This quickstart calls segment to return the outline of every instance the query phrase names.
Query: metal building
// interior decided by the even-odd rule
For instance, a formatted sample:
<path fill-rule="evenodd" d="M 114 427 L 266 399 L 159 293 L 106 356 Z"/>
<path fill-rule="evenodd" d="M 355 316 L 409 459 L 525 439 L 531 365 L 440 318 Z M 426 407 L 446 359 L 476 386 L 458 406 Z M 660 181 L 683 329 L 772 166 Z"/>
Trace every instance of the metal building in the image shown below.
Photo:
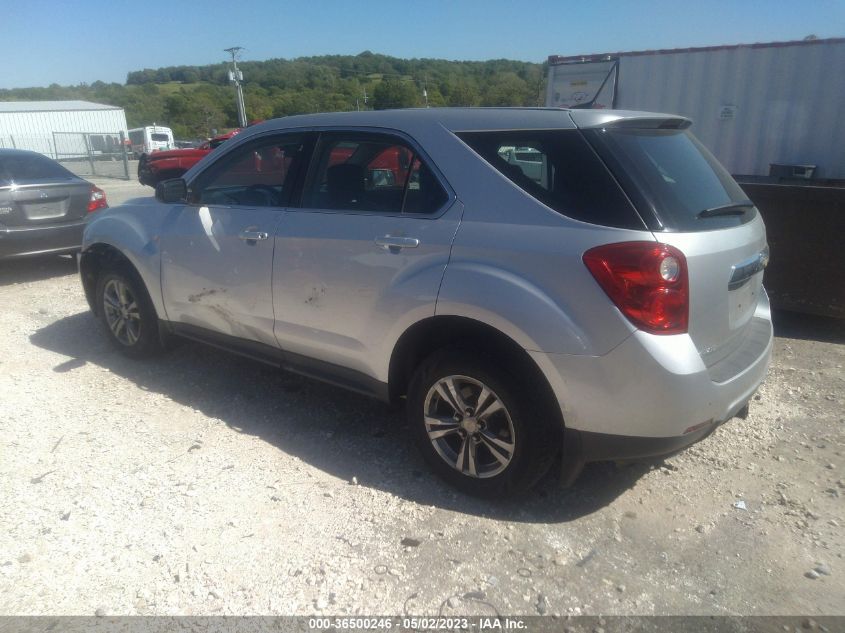
<path fill-rule="evenodd" d="M 84 101 L 15 101 L 11 102 L 0 102 L 0 146 L 36 151 L 58 160 L 114 152 L 120 144 L 120 134 L 127 135 L 127 124 L 124 110 L 120 107 Z"/>
<path fill-rule="evenodd" d="M 845 118 L 841 112 L 845 97 L 845 38 L 825 39 L 680 49 L 609 53 L 583 56 L 550 56 L 546 106 L 554 107 L 608 107 L 680 114 L 694 120 L 693 131 L 734 175 L 768 176 L 772 175 L 832 179 L 845 179 Z"/>

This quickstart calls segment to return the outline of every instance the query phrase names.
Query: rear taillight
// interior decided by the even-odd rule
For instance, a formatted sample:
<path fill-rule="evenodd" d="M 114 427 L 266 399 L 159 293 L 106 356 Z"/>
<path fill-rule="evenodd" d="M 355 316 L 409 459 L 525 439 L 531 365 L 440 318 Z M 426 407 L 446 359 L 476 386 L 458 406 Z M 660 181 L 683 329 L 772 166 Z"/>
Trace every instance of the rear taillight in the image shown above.
<path fill-rule="evenodd" d="M 625 316 L 638 328 L 653 334 L 676 334 L 688 332 L 689 286 L 686 259 L 682 252 L 669 245 L 652 242 L 625 242 L 596 247 L 587 251 L 583 256 L 583 261 L 602 288 Z"/>
<path fill-rule="evenodd" d="M 87 210 L 89 213 L 108 207 L 106 196 L 106 193 L 101 189 L 95 186 L 91 186 L 90 195 Z"/>

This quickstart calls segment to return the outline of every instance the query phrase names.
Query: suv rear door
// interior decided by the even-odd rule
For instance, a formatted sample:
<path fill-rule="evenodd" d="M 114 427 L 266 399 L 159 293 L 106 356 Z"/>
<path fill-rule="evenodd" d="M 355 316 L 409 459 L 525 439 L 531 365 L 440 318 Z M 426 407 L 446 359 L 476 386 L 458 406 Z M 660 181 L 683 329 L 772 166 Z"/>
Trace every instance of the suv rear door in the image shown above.
<path fill-rule="evenodd" d="M 273 279 L 276 337 L 283 350 L 373 375 L 372 368 L 382 356 L 372 351 L 381 345 L 391 329 L 407 327 L 413 321 L 434 314 L 434 305 L 462 209 L 415 145 L 400 136 L 359 131 L 321 133 L 303 190 L 301 205 L 288 210 L 277 231 Z"/>

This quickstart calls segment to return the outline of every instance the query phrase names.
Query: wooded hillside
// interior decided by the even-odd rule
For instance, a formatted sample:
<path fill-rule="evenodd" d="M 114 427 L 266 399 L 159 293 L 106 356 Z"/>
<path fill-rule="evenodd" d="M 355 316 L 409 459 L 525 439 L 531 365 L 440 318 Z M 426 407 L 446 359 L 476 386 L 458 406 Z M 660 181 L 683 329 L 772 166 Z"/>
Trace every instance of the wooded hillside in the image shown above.
<path fill-rule="evenodd" d="M 366 51 L 353 57 L 338 55 L 239 62 L 243 75 L 247 118 L 251 121 L 311 112 L 425 106 L 424 89 L 430 106 L 530 106 L 543 105 L 545 65 L 507 60 L 477 62 L 395 58 Z M 81 99 L 121 106 L 125 109 L 129 127 L 158 123 L 172 127 L 178 138 L 206 137 L 213 131 L 237 126 L 234 90 L 228 80 L 228 63 L 204 66 L 178 66 L 129 72 L 126 84 L 96 82 L 86 85 L 0 90 L 0 101 Z"/>

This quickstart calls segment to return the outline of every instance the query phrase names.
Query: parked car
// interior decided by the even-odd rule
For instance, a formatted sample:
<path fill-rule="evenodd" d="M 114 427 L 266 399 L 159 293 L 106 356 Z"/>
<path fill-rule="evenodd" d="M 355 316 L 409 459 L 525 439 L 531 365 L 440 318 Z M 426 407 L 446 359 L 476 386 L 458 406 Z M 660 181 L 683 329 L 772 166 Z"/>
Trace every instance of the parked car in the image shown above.
<path fill-rule="evenodd" d="M 240 130 L 235 130 L 229 133 L 215 137 L 194 148 L 174 149 L 166 151 L 159 151 L 141 156 L 138 165 L 138 179 L 141 184 L 154 187 L 160 182 L 167 179 L 179 177 L 228 139 L 239 133 Z"/>
<path fill-rule="evenodd" d="M 65 253 L 77 251 L 81 248 L 83 230 L 90 214 L 108 206 L 105 192 L 72 173 L 55 161 L 35 152 L 11 149 L 0 149 L 0 258 L 51 253 Z"/>
<path fill-rule="evenodd" d="M 171 128 L 162 126 L 152 125 L 128 130 L 128 134 L 132 155 L 135 159 L 141 159 L 144 155 L 149 155 L 155 152 L 172 150 L 175 146 L 174 136 Z"/>
<path fill-rule="evenodd" d="M 309 115 L 283 118 L 251 128 L 179 179 L 161 182 L 155 195 L 163 204 L 113 209 L 87 226 L 81 260 L 81 279 L 92 310 L 102 318 L 114 346 L 131 356 L 151 355 L 172 335 L 198 340 L 389 401 L 405 400 L 411 435 L 435 472 L 466 492 L 496 496 L 527 489 L 562 455 L 563 477 L 570 482 L 588 460 L 640 458 L 674 452 L 707 436 L 719 425 L 744 411 L 765 375 L 771 354 L 772 330 L 767 298 L 761 284 L 767 253 L 764 222 L 729 175 L 687 129 L 689 120 L 664 114 L 540 109 L 434 109 Z M 408 158 L 405 178 L 377 174 L 400 153 Z M 502 148 L 518 148 L 533 160 L 508 162 Z M 519 166 L 540 163 L 546 169 L 539 179 Z"/>

